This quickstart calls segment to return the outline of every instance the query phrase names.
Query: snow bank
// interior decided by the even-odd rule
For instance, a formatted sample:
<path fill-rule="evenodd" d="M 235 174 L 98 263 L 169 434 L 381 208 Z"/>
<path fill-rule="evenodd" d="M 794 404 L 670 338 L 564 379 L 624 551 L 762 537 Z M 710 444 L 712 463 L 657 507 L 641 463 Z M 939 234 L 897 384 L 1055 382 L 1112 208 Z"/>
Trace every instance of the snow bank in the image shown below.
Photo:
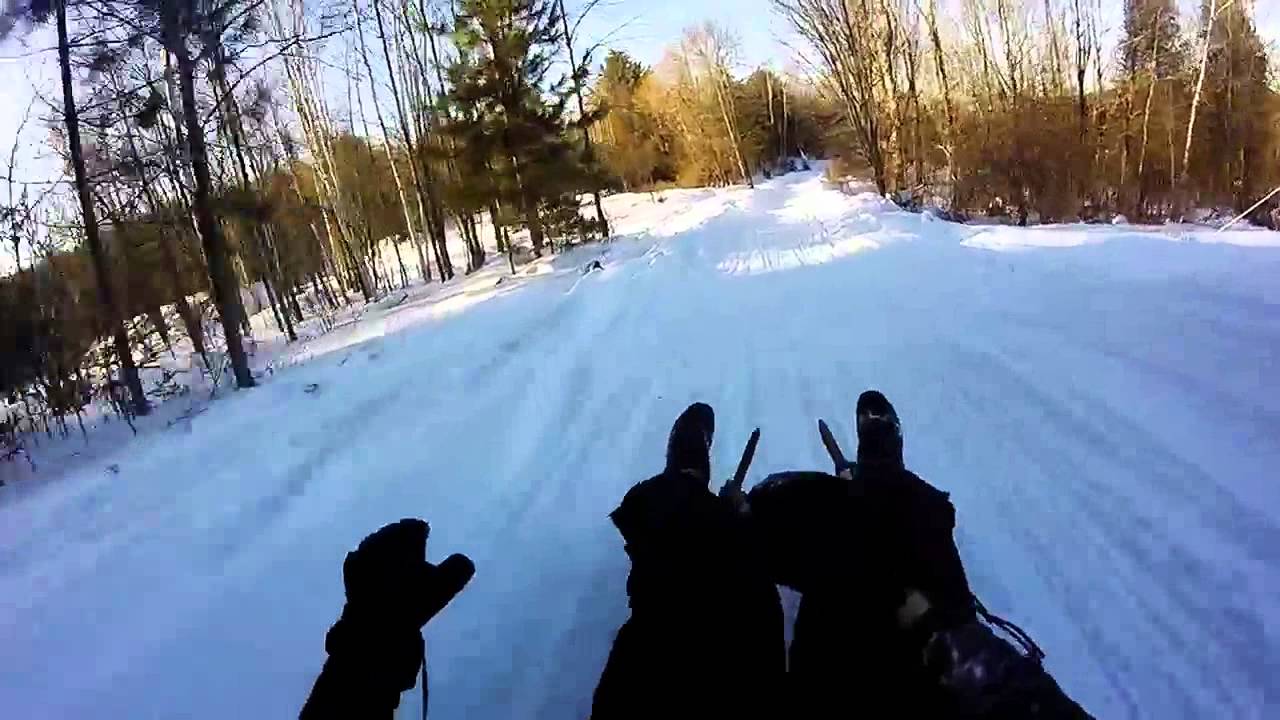
<path fill-rule="evenodd" d="M 1257 228 L 1221 231 L 1189 225 L 1136 226 L 1121 223 L 1113 226 L 1072 224 L 1025 227 L 1003 226 L 988 226 L 977 230 L 963 241 L 964 246 L 997 251 L 1013 251 L 1034 248 L 1057 248 L 1076 247 L 1106 242 L 1154 240 L 1232 245 L 1244 247 L 1280 247 L 1280 233 Z"/>

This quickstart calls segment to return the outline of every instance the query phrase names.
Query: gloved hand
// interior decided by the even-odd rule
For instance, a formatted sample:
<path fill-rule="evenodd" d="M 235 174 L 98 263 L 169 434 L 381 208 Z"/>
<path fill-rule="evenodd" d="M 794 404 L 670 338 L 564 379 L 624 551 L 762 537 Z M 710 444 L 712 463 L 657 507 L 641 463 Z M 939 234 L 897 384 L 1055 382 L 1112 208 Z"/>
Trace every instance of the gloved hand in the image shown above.
<path fill-rule="evenodd" d="M 314 717 L 371 716 L 398 706 L 400 693 L 413 687 L 423 659 L 424 645 L 420 629 L 461 591 L 475 573 L 474 565 L 465 555 L 452 554 L 437 566 L 424 560 L 429 525 L 421 519 L 408 518 L 388 525 L 365 538 L 345 559 L 343 573 L 347 601 L 339 619 L 327 634 L 325 646 L 330 657 L 301 716 Z"/>
<path fill-rule="evenodd" d="M 408 518 L 388 525 L 365 538 L 356 549 L 347 555 L 343 568 L 347 604 L 344 615 L 350 612 L 395 628 L 420 629 L 460 592 L 474 574 L 474 565 L 465 555 L 453 554 L 437 566 L 425 561 L 426 542 L 430 526 L 422 519 Z"/>

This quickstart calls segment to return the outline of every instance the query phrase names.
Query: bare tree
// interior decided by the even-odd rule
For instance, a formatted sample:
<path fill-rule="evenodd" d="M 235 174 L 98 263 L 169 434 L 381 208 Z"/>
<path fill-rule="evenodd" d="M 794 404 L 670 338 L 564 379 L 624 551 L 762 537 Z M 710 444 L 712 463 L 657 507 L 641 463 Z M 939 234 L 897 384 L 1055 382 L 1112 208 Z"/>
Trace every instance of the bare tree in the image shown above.
<path fill-rule="evenodd" d="M 1141 139 L 1137 169 L 1137 175 L 1139 186 L 1139 207 L 1146 202 L 1148 181 L 1145 171 L 1150 131 L 1151 110 L 1156 89 L 1158 83 L 1157 70 L 1159 62 L 1162 37 L 1160 37 L 1161 24 L 1158 16 L 1151 26 L 1151 31 L 1153 35 L 1153 48 L 1147 69 L 1147 89 L 1141 126 Z"/>
<path fill-rule="evenodd" d="M 932 46 L 935 73 L 941 90 L 945 117 L 942 149 L 947 159 L 947 173 L 950 190 L 950 206 L 955 207 L 958 180 L 956 174 L 954 156 L 955 151 L 956 117 L 951 85 L 947 71 L 947 65 L 937 22 L 937 0 L 929 0 L 926 20 Z"/>
<path fill-rule="evenodd" d="M 372 102 L 377 120 L 383 137 L 383 145 L 402 208 L 409 238 L 417 252 L 420 274 L 424 281 L 430 280 L 430 267 L 423 251 L 420 239 L 415 232 L 407 197 L 391 144 L 391 135 L 388 130 L 378 99 L 377 83 L 369 57 L 360 9 L 357 6 L 354 10 L 356 17 L 356 27 L 362 61 L 369 79 Z M 426 224 L 420 197 L 417 205 L 420 227 L 425 228 Z"/>
<path fill-rule="evenodd" d="M 884 99 L 880 86 L 883 77 L 878 64 L 877 32 L 873 32 L 875 16 L 869 0 L 774 0 L 774 6 L 795 31 L 816 53 L 824 81 L 840 100 L 846 121 L 853 132 L 858 151 L 871 167 L 877 190 L 882 193 L 888 190 L 887 165 L 882 146 L 883 127 L 880 115 L 880 102 Z"/>
<path fill-rule="evenodd" d="M 192 57 L 187 46 L 187 38 L 195 33 L 191 23 L 192 6 L 184 4 L 165 2 L 160 4 L 165 49 L 173 58 L 177 67 L 187 151 L 193 177 L 193 209 L 208 266 L 214 300 L 218 308 L 228 353 L 237 387 L 247 388 L 255 385 L 241 338 L 240 326 L 246 317 L 239 293 L 239 283 L 233 268 L 221 225 L 212 208 L 212 183 L 202 121 L 195 97 L 196 59 Z"/>
<path fill-rule="evenodd" d="M 409 157 L 409 164 L 412 181 L 419 198 L 420 210 L 425 229 L 432 237 L 437 267 L 440 271 L 442 281 L 449 279 L 448 271 L 436 237 L 436 212 L 428 184 L 429 180 L 424 174 L 425 166 L 420 167 L 419 151 L 410 128 L 408 112 L 401 93 L 390 43 L 390 38 L 381 8 L 381 0 L 371 0 L 382 48 L 401 136 Z"/>
<path fill-rule="evenodd" d="M 562 24 L 564 41 L 571 68 L 578 68 L 578 63 L 575 56 L 573 35 L 564 6 L 564 0 L 558 0 L 560 19 Z M 605 238 L 609 236 L 609 226 L 603 210 L 600 192 L 594 187 L 591 192 L 596 211 L 597 221 Z M 586 109 L 582 90 L 583 78 L 575 71 L 572 77 L 580 119 L 586 117 Z M 594 156 L 591 137 L 585 124 L 582 129 L 583 140 L 588 163 L 592 160 Z M 590 10 L 590 6 L 582 15 Z"/>
<path fill-rule="evenodd" d="M 708 21 L 700 27 L 686 32 L 682 43 L 685 53 L 690 57 L 697 60 L 705 77 L 710 80 L 718 109 L 736 161 L 741 180 L 750 187 L 754 187 L 752 176 L 743 152 L 741 139 L 737 124 L 733 98 L 729 86 L 730 72 L 735 50 L 735 42 L 728 32 Z"/>
<path fill-rule="evenodd" d="M 1076 83 L 1076 95 L 1078 112 L 1079 132 L 1082 140 L 1087 132 L 1086 78 L 1091 55 L 1095 49 L 1092 42 L 1092 36 L 1089 29 L 1088 11 L 1081 0 L 1072 0 L 1072 14 L 1074 49 L 1074 72 Z"/>
<path fill-rule="evenodd" d="M 79 115 L 75 97 L 70 55 L 71 49 L 65 0 L 54 0 L 53 4 L 58 42 L 58 57 L 63 99 L 63 114 L 76 190 L 84 225 L 85 239 L 92 259 L 100 303 L 109 325 L 116 354 L 122 370 L 123 381 L 130 393 L 133 413 L 145 416 L 149 411 L 149 404 L 144 393 L 124 323 L 123 312 L 117 301 L 97 220 L 94 203 L 87 176 L 80 134 Z"/>
<path fill-rule="evenodd" d="M 1197 79 L 1194 89 L 1187 122 L 1187 129 L 1182 158 L 1182 183 L 1186 183 L 1198 111 L 1200 106 L 1209 59 L 1210 49 L 1213 39 L 1213 30 L 1220 8 L 1218 0 L 1209 0 L 1209 6 L 1207 10 L 1206 23 L 1203 29 L 1203 41 Z"/>

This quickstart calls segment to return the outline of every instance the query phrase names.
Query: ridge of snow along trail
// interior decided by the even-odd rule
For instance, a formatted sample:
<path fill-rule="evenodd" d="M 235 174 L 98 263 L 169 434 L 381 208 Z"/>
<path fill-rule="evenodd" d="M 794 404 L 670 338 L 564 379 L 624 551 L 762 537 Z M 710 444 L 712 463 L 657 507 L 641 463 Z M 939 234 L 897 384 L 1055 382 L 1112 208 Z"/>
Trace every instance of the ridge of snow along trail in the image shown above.
<path fill-rule="evenodd" d="M 1104 718 L 1273 718 L 1280 686 L 1280 482 L 1280 233 L 1131 226 L 972 227 L 900 211 L 872 194 L 843 196 L 810 172 L 774 179 L 756 187 L 616 195 L 605 205 L 620 239 L 538 261 L 501 284 L 505 260 L 441 290 L 370 309 L 359 320 L 288 351 L 259 388 L 226 396 L 183 424 L 108 449 L 91 463 L 40 467 L 39 480 L 0 487 L 0 714 L 8 718 L 274 718 L 295 717 L 324 659 L 324 634 L 342 607 L 341 559 L 367 532 L 405 515 L 431 521 L 430 558 L 465 551 L 479 567 L 473 583 L 427 630 L 433 718 L 583 718 L 615 631 L 626 616 L 626 555 L 606 516 L 632 484 L 659 470 L 669 423 L 693 399 L 717 409 L 716 475 L 727 477 L 752 427 L 764 431 L 749 484 L 772 471 L 829 465 L 813 424 L 821 416 L 849 443 L 854 398 L 868 386 L 884 390 L 902 414 L 908 466 L 952 495 L 958 511 L 958 541 L 974 587 L 989 608 L 1018 622 L 1046 649 L 1049 670 L 1091 713 Z M 419 717 L 417 692 L 404 694 L 401 717 Z"/>

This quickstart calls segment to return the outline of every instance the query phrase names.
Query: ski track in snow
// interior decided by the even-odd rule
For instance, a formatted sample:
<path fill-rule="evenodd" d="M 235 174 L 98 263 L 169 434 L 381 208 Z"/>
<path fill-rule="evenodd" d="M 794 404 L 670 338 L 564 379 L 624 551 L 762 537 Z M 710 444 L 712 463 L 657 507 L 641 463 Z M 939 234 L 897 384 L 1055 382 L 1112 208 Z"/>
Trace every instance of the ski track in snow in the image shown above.
<path fill-rule="evenodd" d="M 402 515 L 432 521 L 431 558 L 466 551 L 480 569 L 473 583 L 427 630 L 433 718 L 583 718 L 615 629 L 626 616 L 626 556 L 606 516 L 629 486 L 658 470 L 669 423 L 688 402 L 704 399 L 717 409 L 716 468 L 727 477 L 752 427 L 764 431 L 752 474 L 828 465 L 813 423 L 822 416 L 850 447 L 852 402 L 867 387 L 883 388 L 903 414 L 908 465 L 952 495 L 959 512 L 959 542 L 975 588 L 990 608 L 1022 624 L 1047 651 L 1050 671 L 1095 715 L 1108 718 L 1265 718 L 1277 708 L 1280 598 L 1280 360 L 1280 251 L 1274 235 L 1250 232 L 1235 241 L 1196 231 L 1069 226 L 1033 229 L 961 227 L 898 211 L 871 195 L 845 197 L 808 174 L 778 178 L 759 187 L 614 196 L 607 201 L 620 240 L 548 260 L 495 288 L 500 266 L 307 343 L 259 388 L 222 399 L 182 429 L 152 433 L 28 492 L 0 488 L 0 712 L 7 718 L 274 718 L 295 716 L 324 658 L 323 635 L 342 605 L 341 560 L 365 533 Z M 404 695 L 401 717 L 419 716 L 417 692 Z M 580 267 L 597 257 L 604 270 L 582 274 Z"/>

